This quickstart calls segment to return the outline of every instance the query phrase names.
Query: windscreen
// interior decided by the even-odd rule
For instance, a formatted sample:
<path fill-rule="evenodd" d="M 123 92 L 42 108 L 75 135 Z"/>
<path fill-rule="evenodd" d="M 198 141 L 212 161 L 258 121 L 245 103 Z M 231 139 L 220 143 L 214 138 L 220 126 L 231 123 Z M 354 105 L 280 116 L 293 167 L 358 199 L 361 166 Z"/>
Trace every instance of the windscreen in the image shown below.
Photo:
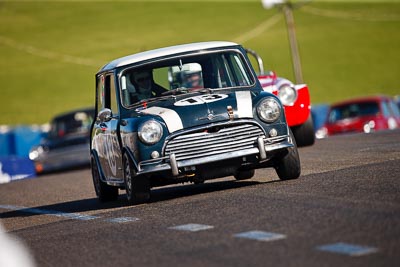
<path fill-rule="evenodd" d="M 129 106 L 146 99 L 165 96 L 173 94 L 179 94 L 192 93 L 205 88 L 218 89 L 250 86 L 254 84 L 254 79 L 245 61 L 240 53 L 236 51 L 226 51 L 222 52 L 204 53 L 194 55 L 190 55 L 164 59 L 137 67 L 127 69 L 123 71 L 120 79 L 120 84 L 122 100 L 124 106 Z"/>

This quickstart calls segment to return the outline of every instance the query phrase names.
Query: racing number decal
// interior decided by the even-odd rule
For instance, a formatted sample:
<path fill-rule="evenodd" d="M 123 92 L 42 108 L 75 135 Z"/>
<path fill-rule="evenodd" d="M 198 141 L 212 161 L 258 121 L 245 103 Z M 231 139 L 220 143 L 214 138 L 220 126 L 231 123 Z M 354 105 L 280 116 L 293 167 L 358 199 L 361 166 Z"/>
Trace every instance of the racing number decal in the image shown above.
<path fill-rule="evenodd" d="M 207 95 L 202 98 L 207 102 L 207 101 L 210 102 L 216 101 L 220 99 L 224 99 L 223 98 L 224 95 L 214 94 L 212 95 Z"/>
<path fill-rule="evenodd" d="M 208 94 L 210 95 L 205 95 L 197 96 L 186 98 L 176 102 L 174 105 L 177 106 L 186 106 L 197 105 L 214 102 L 217 101 L 224 99 L 228 97 L 228 95 L 224 94 Z"/>

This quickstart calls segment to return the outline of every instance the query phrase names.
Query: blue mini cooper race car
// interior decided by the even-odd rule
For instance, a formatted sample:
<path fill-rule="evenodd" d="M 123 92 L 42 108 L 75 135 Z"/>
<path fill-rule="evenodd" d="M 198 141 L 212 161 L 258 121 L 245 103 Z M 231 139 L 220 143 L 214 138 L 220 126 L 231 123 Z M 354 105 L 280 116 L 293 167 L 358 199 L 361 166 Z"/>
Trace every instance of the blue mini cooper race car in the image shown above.
<path fill-rule="evenodd" d="M 91 166 L 94 185 L 97 196 L 102 201 L 116 200 L 120 189 L 125 189 L 127 198 L 130 203 L 147 202 L 150 198 L 150 191 L 152 187 L 185 182 L 201 183 L 205 180 L 233 175 L 237 180 L 250 179 L 254 174 L 254 170 L 259 168 L 274 167 L 280 179 L 294 179 L 300 177 L 300 162 L 296 144 L 285 118 L 284 110 L 280 101 L 276 96 L 263 90 L 242 46 L 229 42 L 204 42 L 168 47 L 140 53 L 117 59 L 105 65 L 96 75 L 96 115 L 91 132 Z"/>

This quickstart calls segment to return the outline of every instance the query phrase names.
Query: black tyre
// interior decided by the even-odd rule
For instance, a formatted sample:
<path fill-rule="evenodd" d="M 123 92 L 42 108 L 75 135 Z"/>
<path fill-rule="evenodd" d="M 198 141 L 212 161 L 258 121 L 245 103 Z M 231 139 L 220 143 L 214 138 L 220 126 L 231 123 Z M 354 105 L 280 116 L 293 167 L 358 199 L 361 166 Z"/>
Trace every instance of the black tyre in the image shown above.
<path fill-rule="evenodd" d="M 110 186 L 105 183 L 101 180 L 100 173 L 95 159 L 92 155 L 91 158 L 91 166 L 93 182 L 96 194 L 99 200 L 103 202 L 112 201 L 114 201 L 118 199 L 119 192 L 118 191 L 118 187 Z"/>
<path fill-rule="evenodd" d="M 298 152 L 296 143 L 293 136 L 293 134 L 290 130 L 290 135 L 292 140 L 294 144 L 294 147 L 290 148 L 287 154 L 279 160 L 275 166 L 275 171 L 276 169 L 277 174 L 281 180 L 286 180 L 295 179 L 299 177 L 301 172 L 301 168 L 299 155 Z"/>
<path fill-rule="evenodd" d="M 130 159 L 127 154 L 124 154 L 124 179 L 127 199 L 129 203 L 133 204 L 137 204 L 146 202 L 150 200 L 150 187 L 149 180 L 145 177 L 136 176 L 136 172 L 131 160 Z"/>
<path fill-rule="evenodd" d="M 243 180 L 250 179 L 254 176 L 255 172 L 254 168 L 253 170 L 238 171 L 234 176 L 236 180 Z"/>
<path fill-rule="evenodd" d="M 312 117 L 310 113 L 309 118 L 303 124 L 298 126 L 292 127 L 293 134 L 297 143 L 298 146 L 300 147 L 313 145 L 315 141 L 315 135 Z"/>

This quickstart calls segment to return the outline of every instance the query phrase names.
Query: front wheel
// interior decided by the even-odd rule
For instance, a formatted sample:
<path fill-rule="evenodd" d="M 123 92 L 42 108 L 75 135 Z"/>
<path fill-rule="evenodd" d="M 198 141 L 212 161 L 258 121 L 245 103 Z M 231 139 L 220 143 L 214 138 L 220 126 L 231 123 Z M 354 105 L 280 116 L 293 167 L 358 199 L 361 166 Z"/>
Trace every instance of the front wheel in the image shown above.
<path fill-rule="evenodd" d="M 134 204 L 144 203 L 150 200 L 150 185 L 148 179 L 145 177 L 136 176 L 136 172 L 132 162 L 128 155 L 124 153 L 124 179 L 127 199 L 129 203 Z"/>
<path fill-rule="evenodd" d="M 315 136 L 313 122 L 311 114 L 310 114 L 308 119 L 302 124 L 301 125 L 292 127 L 292 130 L 298 146 L 300 147 L 309 146 L 313 145 L 315 141 Z"/>
<path fill-rule="evenodd" d="M 289 129 L 290 133 L 290 138 L 291 138 L 294 145 L 294 147 L 288 149 L 288 153 L 278 161 L 275 167 L 277 174 L 281 180 L 286 180 L 295 179 L 299 177 L 301 172 L 301 169 L 300 160 L 297 148 L 296 142 L 294 139 L 293 134 Z"/>
<path fill-rule="evenodd" d="M 251 170 L 238 171 L 234 176 L 236 180 L 243 180 L 250 179 L 254 176 L 255 172 L 255 170 L 253 169 Z"/>
<path fill-rule="evenodd" d="M 95 159 L 93 155 L 91 157 L 91 166 L 93 182 L 95 190 L 97 196 L 101 202 L 113 201 L 118 199 L 118 187 L 110 186 L 105 183 L 101 180 L 100 172 Z"/>

